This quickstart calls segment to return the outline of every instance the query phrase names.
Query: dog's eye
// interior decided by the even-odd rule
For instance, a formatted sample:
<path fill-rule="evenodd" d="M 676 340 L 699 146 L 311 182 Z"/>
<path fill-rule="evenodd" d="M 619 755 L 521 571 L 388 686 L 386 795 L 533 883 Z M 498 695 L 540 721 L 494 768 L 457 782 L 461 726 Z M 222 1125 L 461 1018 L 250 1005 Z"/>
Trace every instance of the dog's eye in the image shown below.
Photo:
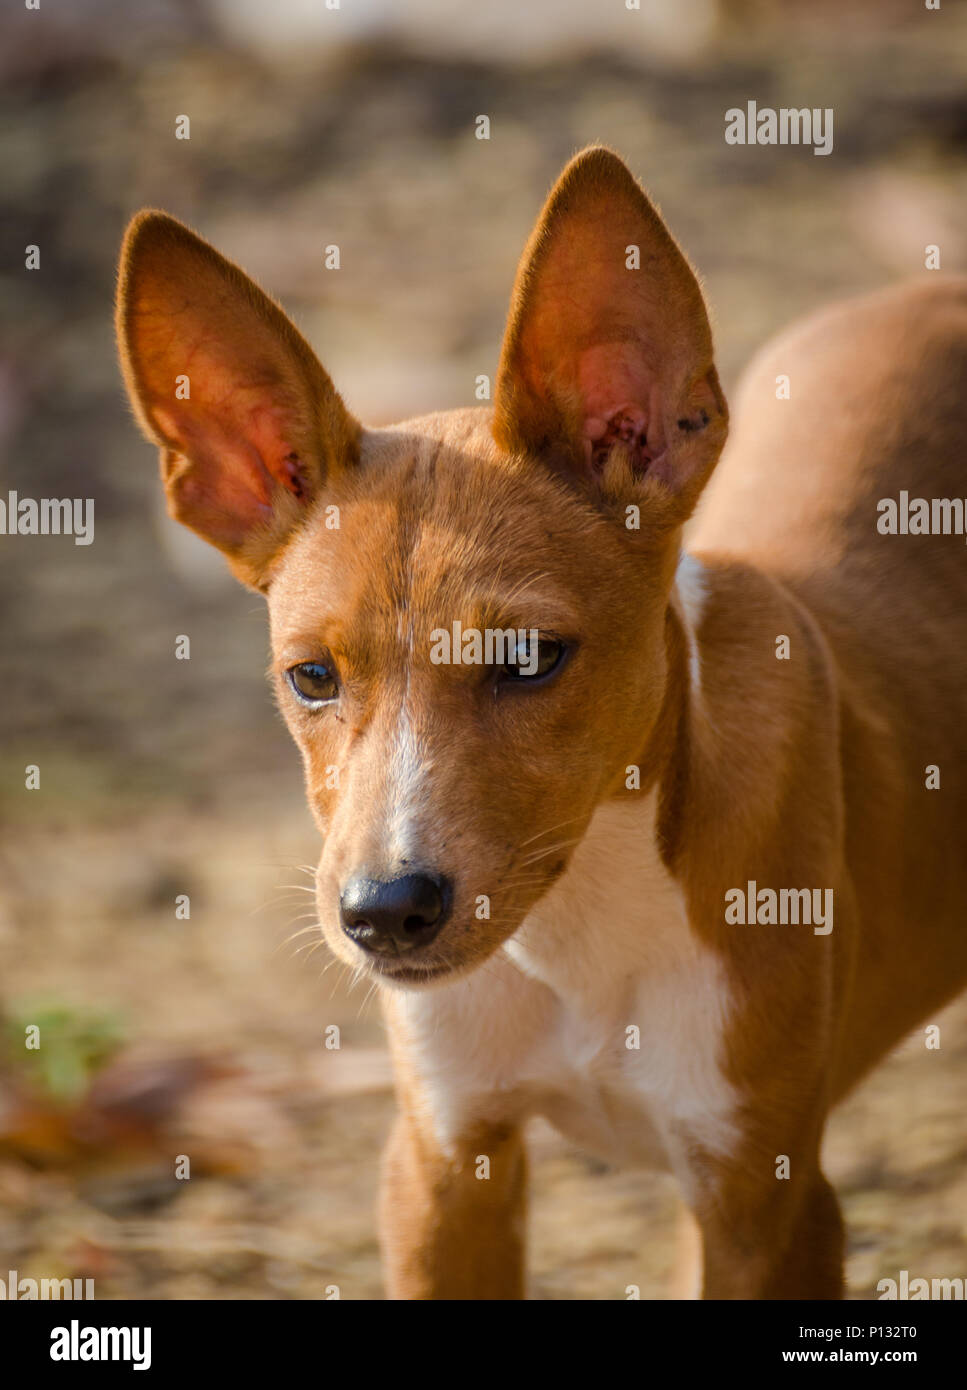
<path fill-rule="evenodd" d="M 567 650 L 564 643 L 552 638 L 540 638 L 536 644 L 526 644 L 518 649 L 514 660 L 506 663 L 500 668 L 500 674 L 503 679 L 517 681 L 535 681 L 549 675 L 559 667 Z"/>
<path fill-rule="evenodd" d="M 327 703 L 337 698 L 338 690 L 334 674 L 328 666 L 320 662 L 308 662 L 295 665 L 286 671 L 286 678 L 297 697 L 303 704 L 317 705 Z"/>

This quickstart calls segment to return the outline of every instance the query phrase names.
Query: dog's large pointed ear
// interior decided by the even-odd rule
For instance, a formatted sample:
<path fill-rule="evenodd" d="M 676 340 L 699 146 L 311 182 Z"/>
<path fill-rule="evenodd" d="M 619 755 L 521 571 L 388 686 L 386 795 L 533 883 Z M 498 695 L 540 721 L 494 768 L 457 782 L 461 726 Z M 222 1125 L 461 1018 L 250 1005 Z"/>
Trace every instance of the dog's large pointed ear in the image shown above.
<path fill-rule="evenodd" d="M 147 436 L 160 446 L 162 473 L 170 514 L 224 552 L 236 576 L 256 589 L 267 587 L 274 557 L 302 518 L 327 477 L 356 460 L 359 430 L 314 354 L 284 312 L 239 269 L 173 217 L 147 210 L 131 221 L 122 247 L 116 317 L 122 373 L 136 414 Z"/>
<path fill-rule="evenodd" d="M 635 476 L 655 477 L 681 499 L 683 513 L 691 509 L 724 444 L 728 415 L 714 365 L 710 326 L 702 294 L 694 274 L 658 214 L 623 162 L 607 148 L 591 147 L 569 162 L 552 191 L 520 261 L 498 372 L 493 433 L 501 449 L 541 456 L 558 470 L 591 479 L 602 473 L 615 445 L 620 444 Z"/>

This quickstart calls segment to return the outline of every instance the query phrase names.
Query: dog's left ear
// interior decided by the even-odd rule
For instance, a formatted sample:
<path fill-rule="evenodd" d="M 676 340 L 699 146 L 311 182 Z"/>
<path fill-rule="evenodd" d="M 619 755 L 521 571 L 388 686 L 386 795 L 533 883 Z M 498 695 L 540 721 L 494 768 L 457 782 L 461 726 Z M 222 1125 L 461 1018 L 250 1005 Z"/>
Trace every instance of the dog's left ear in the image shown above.
<path fill-rule="evenodd" d="M 519 264 L 498 373 L 493 434 L 502 449 L 540 456 L 559 471 L 589 480 L 601 474 L 614 446 L 620 443 L 635 475 L 656 478 L 681 500 L 683 514 L 690 511 L 722 448 L 727 430 L 727 410 L 715 369 L 708 317 L 697 279 L 661 219 L 623 162 L 607 148 L 592 147 L 579 154 L 564 170 L 549 197 Z"/>

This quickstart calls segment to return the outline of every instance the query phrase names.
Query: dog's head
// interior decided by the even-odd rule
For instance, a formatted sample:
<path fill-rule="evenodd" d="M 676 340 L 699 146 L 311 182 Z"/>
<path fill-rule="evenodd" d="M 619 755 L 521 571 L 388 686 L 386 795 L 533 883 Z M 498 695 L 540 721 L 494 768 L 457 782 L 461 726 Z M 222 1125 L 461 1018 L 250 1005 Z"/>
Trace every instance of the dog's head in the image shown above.
<path fill-rule="evenodd" d="M 121 262 L 117 325 L 125 380 L 141 424 L 159 446 L 170 513 L 223 551 L 237 577 L 268 596 L 277 700 L 304 758 L 309 803 L 323 835 L 316 899 L 323 932 L 336 955 L 398 985 L 416 985 L 472 968 L 506 940 L 560 874 L 602 800 L 645 791 L 655 775 L 658 743 L 670 727 L 668 666 L 678 631 L 669 602 L 681 531 L 725 441 L 726 411 L 714 367 L 707 315 L 695 276 L 638 184 L 612 152 L 593 147 L 571 161 L 552 192 L 520 262 L 491 408 L 459 409 L 385 429 L 362 429 L 293 323 L 243 273 L 177 221 L 156 211 L 139 214 L 128 231 Z"/>

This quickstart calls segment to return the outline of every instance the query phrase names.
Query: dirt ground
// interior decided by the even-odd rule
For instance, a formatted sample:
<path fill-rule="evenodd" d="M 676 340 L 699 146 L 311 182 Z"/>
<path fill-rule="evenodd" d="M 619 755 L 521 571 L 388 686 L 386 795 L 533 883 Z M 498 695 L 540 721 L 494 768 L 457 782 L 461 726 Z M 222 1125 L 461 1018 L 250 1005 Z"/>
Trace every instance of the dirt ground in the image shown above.
<path fill-rule="evenodd" d="M 143 203 L 167 207 L 240 261 L 291 309 L 354 409 L 372 424 L 472 400 L 476 374 L 494 370 L 513 267 L 549 181 L 577 146 L 598 138 L 615 146 L 647 183 L 706 281 L 727 388 L 768 333 L 817 304 L 922 271 L 925 245 L 940 244 L 945 270 L 967 269 L 967 26 L 945 5 L 942 30 L 902 20 L 903 6 L 852 6 L 854 23 L 836 28 L 837 6 L 792 6 L 788 23 L 769 5 L 726 5 L 717 42 L 669 57 L 594 45 L 526 58 L 431 54 L 384 40 L 283 56 L 258 53 L 218 27 L 220 7 L 156 5 L 183 18 L 159 33 L 105 28 L 111 5 L 77 3 L 92 22 L 46 44 L 1 43 L 0 202 L 15 268 L 0 275 L 0 494 L 95 497 L 97 543 L 84 549 L 57 537 L 0 537 L 0 1274 L 95 1278 L 98 1298 L 305 1298 L 381 1296 L 373 1211 L 379 1155 L 393 1108 L 378 1006 L 302 935 L 317 837 L 303 808 L 299 765 L 263 683 L 267 641 L 260 600 L 229 584 L 216 557 L 162 519 L 153 456 L 136 436 L 119 391 L 109 315 L 116 253 L 125 219 Z M 834 1117 L 826 1164 L 848 1220 L 850 1296 L 876 1297 L 876 1281 L 899 1273 L 967 1277 L 967 1001 L 941 1015 L 939 1050 L 915 1034 Z M 540 1299 L 666 1297 L 674 1247 L 675 1188 L 661 1176 L 605 1168 L 537 1125 L 532 1135 L 531 1294 Z M 750 99 L 836 108 L 836 153 L 725 147 L 723 110 Z M 42 246 L 42 275 L 20 272 L 21 245 Z M 326 273 L 322 249 L 333 241 L 343 248 L 341 273 Z M 191 143 L 173 140 L 174 115 L 192 113 Z M 25 1050 L 25 1029 L 40 1020 L 47 1048 Z M 479 111 L 494 119 L 490 144 L 472 138 Z M 174 659 L 178 635 L 191 636 L 191 661 Z M 40 766 L 40 790 L 24 790 L 26 765 Z M 178 1154 L 190 1158 L 190 1178 L 172 1178 Z"/>

